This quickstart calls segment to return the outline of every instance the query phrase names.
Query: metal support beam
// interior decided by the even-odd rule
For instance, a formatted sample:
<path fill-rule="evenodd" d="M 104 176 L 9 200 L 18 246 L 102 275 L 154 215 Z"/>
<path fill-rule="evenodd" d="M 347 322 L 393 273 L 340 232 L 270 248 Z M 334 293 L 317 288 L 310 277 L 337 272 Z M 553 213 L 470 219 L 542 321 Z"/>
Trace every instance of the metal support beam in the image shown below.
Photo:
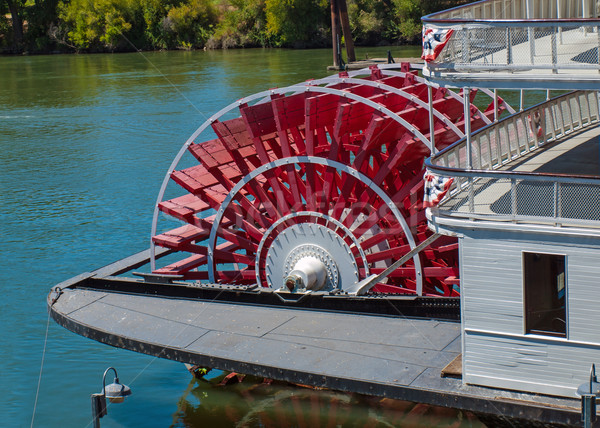
<path fill-rule="evenodd" d="M 401 258 L 395 262 L 382 272 L 379 274 L 374 274 L 366 278 L 357 284 L 356 289 L 356 295 L 364 295 L 374 286 L 379 282 L 389 276 L 394 271 L 416 255 L 417 254 L 426 248 L 439 238 L 442 234 L 433 234 L 417 246 L 412 249 Z"/>

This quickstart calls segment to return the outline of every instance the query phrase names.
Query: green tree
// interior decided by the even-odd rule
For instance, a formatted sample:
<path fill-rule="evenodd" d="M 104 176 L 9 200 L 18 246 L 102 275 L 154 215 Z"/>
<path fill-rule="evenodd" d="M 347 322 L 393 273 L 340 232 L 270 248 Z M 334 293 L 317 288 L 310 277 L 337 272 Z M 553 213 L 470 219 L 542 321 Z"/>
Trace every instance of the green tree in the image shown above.
<path fill-rule="evenodd" d="M 422 6 L 424 2 L 420 0 L 392 0 L 394 12 L 394 18 L 391 22 L 391 34 L 401 41 L 413 42 L 417 39 L 421 33 L 421 17 L 423 14 L 423 10 Z"/>
<path fill-rule="evenodd" d="M 265 9 L 267 24 L 267 32 L 273 39 L 276 46 L 312 47 L 326 44 L 328 39 L 327 34 L 330 30 L 329 2 L 325 0 L 266 0 Z"/>
<path fill-rule="evenodd" d="M 228 48 L 240 46 L 269 46 L 271 43 L 266 27 L 265 0 L 225 0 L 218 5 L 221 17 L 213 34 L 207 44 L 208 48 Z"/>
<path fill-rule="evenodd" d="M 25 3 L 25 1 L 21 0 L 3 0 L 2 2 L 7 8 L 10 13 L 11 17 L 12 29 L 12 38 L 14 45 L 15 50 L 20 50 L 22 47 L 24 34 L 23 31 L 23 18 L 22 14 Z"/>
<path fill-rule="evenodd" d="M 177 47 L 184 48 L 202 48 L 213 32 L 218 19 L 217 9 L 210 0 L 190 0 L 170 9 L 165 20 L 165 26 L 174 36 L 176 41 Z"/>
<path fill-rule="evenodd" d="M 68 3 L 60 2 L 58 6 L 59 16 L 68 29 L 68 38 L 77 49 L 84 49 L 101 50 L 105 49 L 112 50 L 128 48 L 127 34 L 132 27 L 139 4 L 134 0 L 97 0 L 93 1 L 85 0 L 73 0 Z"/>
<path fill-rule="evenodd" d="M 26 50 L 33 52 L 48 52 L 61 45 L 81 51 L 104 51 L 141 49 L 200 48 L 223 48 L 253 46 L 316 47 L 331 45 L 330 0 L 0 0 L 0 46 L 4 51 L 19 52 Z M 383 42 L 397 43 L 416 42 L 420 34 L 422 16 L 438 10 L 466 3 L 473 0 L 348 0 L 348 9 L 352 33 L 356 44 L 373 45 Z"/>
<path fill-rule="evenodd" d="M 56 45 L 50 36 L 52 30 L 56 25 L 58 19 L 57 14 L 57 10 L 58 0 L 36 0 L 32 5 L 30 1 L 28 6 L 25 10 L 25 18 L 27 22 L 27 31 L 25 35 L 27 49 L 32 52 L 47 52 L 56 49 Z"/>
<path fill-rule="evenodd" d="M 394 18 L 391 13 L 392 7 L 389 0 L 349 0 L 348 5 L 348 10 L 351 29 L 356 44 L 373 45 L 378 43 L 387 36 L 386 30 L 389 26 L 389 22 Z"/>
<path fill-rule="evenodd" d="M 170 8 L 181 4 L 183 0 L 139 0 L 141 12 L 143 16 L 144 27 L 143 31 L 145 43 L 144 47 L 152 49 L 165 49 L 175 47 L 171 42 L 171 33 L 165 21 L 167 15 Z"/>

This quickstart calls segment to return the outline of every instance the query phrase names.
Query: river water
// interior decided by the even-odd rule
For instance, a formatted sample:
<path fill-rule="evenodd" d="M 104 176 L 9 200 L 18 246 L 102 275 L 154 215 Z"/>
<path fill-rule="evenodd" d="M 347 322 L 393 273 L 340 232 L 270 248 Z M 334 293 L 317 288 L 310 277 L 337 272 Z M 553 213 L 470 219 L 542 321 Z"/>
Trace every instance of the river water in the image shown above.
<path fill-rule="evenodd" d="M 148 247 L 153 206 L 162 179 L 180 146 L 206 118 L 241 97 L 272 87 L 279 87 L 326 75 L 331 56 L 329 50 L 257 50 L 0 57 L 0 228 L 3 241 L 0 247 L 0 276 L 3 296 L 0 300 L 0 422 L 1 426 L 74 427 L 91 427 L 90 394 L 101 390 L 103 371 L 109 366 L 116 366 L 121 380 L 135 391 L 124 404 L 110 407 L 102 427 L 127 427 L 344 426 L 482 426 L 464 413 L 405 403 L 246 382 L 235 386 L 217 387 L 207 382 L 194 382 L 183 365 L 103 345 L 69 332 L 48 319 L 45 297 L 52 285 L 85 271 L 92 270 Z M 386 57 L 387 47 L 357 50 L 357 57 Z M 413 57 L 420 55 L 417 48 L 392 49 L 395 56 Z"/>

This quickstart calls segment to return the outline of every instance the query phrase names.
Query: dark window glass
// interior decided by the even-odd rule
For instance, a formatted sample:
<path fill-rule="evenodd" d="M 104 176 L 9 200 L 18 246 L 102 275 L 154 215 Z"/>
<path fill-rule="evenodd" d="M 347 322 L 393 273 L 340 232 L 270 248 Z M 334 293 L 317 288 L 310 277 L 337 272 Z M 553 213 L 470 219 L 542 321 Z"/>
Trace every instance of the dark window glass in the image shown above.
<path fill-rule="evenodd" d="M 526 333 L 542 334 L 566 337 L 566 290 L 565 267 L 565 256 L 548 254 L 532 253 L 523 253 L 524 281 L 525 307 L 525 329 Z"/>

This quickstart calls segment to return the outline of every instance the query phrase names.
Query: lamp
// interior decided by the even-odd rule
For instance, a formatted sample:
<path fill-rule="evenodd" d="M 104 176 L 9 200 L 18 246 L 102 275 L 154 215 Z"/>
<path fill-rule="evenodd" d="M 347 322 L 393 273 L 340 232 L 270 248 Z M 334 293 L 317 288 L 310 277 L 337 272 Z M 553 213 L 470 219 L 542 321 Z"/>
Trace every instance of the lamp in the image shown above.
<path fill-rule="evenodd" d="M 124 401 L 125 397 L 131 395 L 131 389 L 126 385 L 120 383 L 116 369 L 112 367 L 108 367 L 103 374 L 103 386 L 102 391 L 91 395 L 92 405 L 93 424 L 94 428 L 100 428 L 100 423 L 99 419 L 107 414 L 106 398 L 108 398 L 111 403 L 120 403 Z M 106 386 L 105 379 L 106 381 L 106 376 L 109 370 L 113 370 L 115 375 L 114 382 Z"/>
<path fill-rule="evenodd" d="M 582 422 L 584 422 L 584 428 L 591 428 L 593 423 L 596 419 L 596 400 L 600 393 L 600 384 L 597 380 L 595 369 L 595 364 L 592 363 L 589 382 L 586 382 L 580 385 L 577 390 L 577 394 L 581 396 L 582 404 Z"/>

